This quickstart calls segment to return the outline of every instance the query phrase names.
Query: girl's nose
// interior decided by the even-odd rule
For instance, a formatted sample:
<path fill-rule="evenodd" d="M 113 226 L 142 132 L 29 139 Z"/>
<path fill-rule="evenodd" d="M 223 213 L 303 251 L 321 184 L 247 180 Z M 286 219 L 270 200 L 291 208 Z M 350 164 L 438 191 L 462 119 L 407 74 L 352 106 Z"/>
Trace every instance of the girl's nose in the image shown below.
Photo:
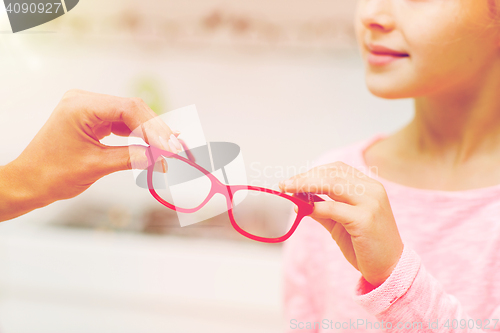
<path fill-rule="evenodd" d="M 395 23 L 392 11 L 392 0 L 359 0 L 357 9 L 358 13 L 358 17 L 366 28 L 371 30 L 384 32 L 388 32 L 394 29 Z"/>

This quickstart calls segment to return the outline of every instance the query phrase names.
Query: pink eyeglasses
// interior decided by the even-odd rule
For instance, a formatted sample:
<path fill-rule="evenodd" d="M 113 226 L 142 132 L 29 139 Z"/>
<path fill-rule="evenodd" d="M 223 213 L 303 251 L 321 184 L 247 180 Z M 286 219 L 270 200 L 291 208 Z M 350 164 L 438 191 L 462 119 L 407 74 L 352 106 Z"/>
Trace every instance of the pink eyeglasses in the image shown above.
<path fill-rule="evenodd" d="M 302 218 L 312 213 L 314 209 L 314 202 L 325 200 L 311 193 L 301 193 L 291 196 L 281 192 L 266 188 L 248 185 L 228 185 L 224 184 L 206 169 L 211 169 L 208 149 L 197 148 L 189 150 L 179 138 L 184 148 L 187 158 L 174 153 L 151 146 L 147 148 L 148 163 L 147 178 L 148 188 L 153 197 L 166 207 L 181 213 L 194 213 L 202 208 L 218 194 L 222 194 L 225 198 L 228 213 L 232 226 L 241 234 L 253 240 L 268 243 L 278 243 L 287 240 L 297 228 Z M 229 150 L 239 146 L 226 142 L 212 142 L 210 146 L 213 152 L 216 147 Z M 162 157 L 168 166 L 168 172 L 162 173 L 154 170 L 155 165 Z M 182 185 L 189 181 L 196 190 L 191 189 L 189 193 L 182 193 Z M 227 184 L 227 175 L 223 165 L 214 169 L 221 170 Z M 294 205 L 298 207 L 297 214 L 294 218 L 293 211 Z M 174 206 L 172 197 L 176 198 Z M 199 160 L 198 164 L 193 161 Z M 206 168 L 199 165 L 203 164 Z M 222 200 L 219 195 L 218 199 Z"/>

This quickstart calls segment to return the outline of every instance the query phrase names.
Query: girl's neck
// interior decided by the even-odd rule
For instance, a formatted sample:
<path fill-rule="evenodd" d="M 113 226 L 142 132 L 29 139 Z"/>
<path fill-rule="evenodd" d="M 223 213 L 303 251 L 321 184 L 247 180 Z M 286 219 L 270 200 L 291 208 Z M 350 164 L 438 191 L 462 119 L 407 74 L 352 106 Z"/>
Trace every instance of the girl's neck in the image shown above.
<path fill-rule="evenodd" d="M 470 81 L 466 86 L 448 93 L 444 92 L 435 95 L 415 98 L 415 116 L 411 123 L 398 133 L 406 139 L 400 143 L 406 143 L 410 153 L 440 160 L 445 164 L 456 166 L 466 162 L 478 156 L 500 156 L 500 69 L 496 71 L 488 71 L 484 74 L 476 77 L 475 82 Z"/>
<path fill-rule="evenodd" d="M 380 176 L 393 182 L 412 187 L 450 191 L 464 190 L 485 187 L 500 184 L 500 111 L 500 101 L 498 97 L 500 90 L 500 69 L 484 75 L 475 82 L 469 82 L 469 86 L 461 89 L 454 88 L 452 93 L 443 93 L 415 98 L 415 117 L 407 126 L 389 137 L 374 144 L 365 151 L 364 156 L 367 165 L 376 167 Z"/>

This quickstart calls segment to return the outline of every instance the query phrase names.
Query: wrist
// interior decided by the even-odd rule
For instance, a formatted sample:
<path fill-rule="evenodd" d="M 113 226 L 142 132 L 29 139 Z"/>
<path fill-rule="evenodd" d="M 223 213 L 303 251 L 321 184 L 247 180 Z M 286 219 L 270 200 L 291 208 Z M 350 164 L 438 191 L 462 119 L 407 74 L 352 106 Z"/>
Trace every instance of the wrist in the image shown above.
<path fill-rule="evenodd" d="M 400 246 L 399 255 L 395 256 L 395 260 L 391 266 L 382 273 L 379 275 L 375 277 L 370 277 L 370 279 L 365 278 L 365 280 L 375 288 L 379 287 L 381 285 L 390 277 L 394 270 L 397 266 L 402 255 L 404 249 L 404 245 L 401 241 Z"/>
<path fill-rule="evenodd" d="M 395 264 L 391 266 L 388 270 L 386 270 L 384 274 L 375 278 L 373 277 L 368 278 L 370 279 L 365 278 L 365 279 L 369 284 L 373 286 L 373 290 L 374 289 L 378 287 L 384 283 L 390 276 L 397 265 L 398 262 L 395 263 Z"/>

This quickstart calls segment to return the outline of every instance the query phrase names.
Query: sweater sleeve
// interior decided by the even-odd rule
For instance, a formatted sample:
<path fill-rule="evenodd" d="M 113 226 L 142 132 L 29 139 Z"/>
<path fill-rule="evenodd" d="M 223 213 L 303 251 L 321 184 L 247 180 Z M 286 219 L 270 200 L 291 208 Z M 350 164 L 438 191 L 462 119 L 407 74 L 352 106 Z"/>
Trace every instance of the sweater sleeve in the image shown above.
<path fill-rule="evenodd" d="M 397 265 L 387 280 L 376 289 L 362 277 L 358 280 L 353 297 L 354 301 L 382 322 L 382 327 L 387 332 L 400 332 L 403 328 L 404 332 L 491 332 L 500 331 L 500 324 L 498 318 L 479 320 L 474 319 L 466 314 L 457 298 L 446 293 L 440 283 L 430 274 L 426 270 L 416 252 L 405 245 L 403 252 Z"/>

